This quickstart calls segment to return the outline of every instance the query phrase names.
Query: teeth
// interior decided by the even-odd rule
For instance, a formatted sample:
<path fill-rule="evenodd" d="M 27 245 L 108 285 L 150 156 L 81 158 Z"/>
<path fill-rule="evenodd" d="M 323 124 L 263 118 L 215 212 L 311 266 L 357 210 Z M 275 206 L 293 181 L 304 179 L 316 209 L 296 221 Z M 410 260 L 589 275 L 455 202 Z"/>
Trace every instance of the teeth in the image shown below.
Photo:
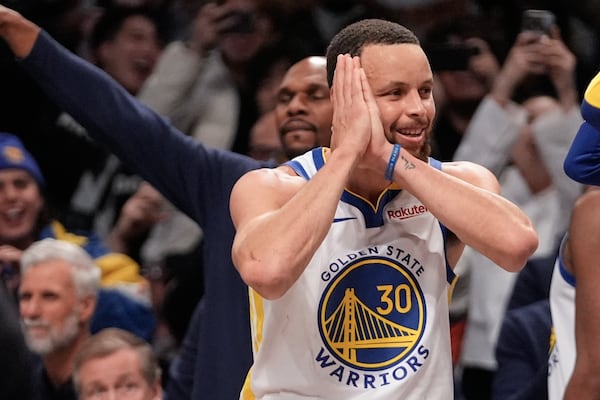
<path fill-rule="evenodd" d="M 135 59 L 133 62 L 133 64 L 134 68 L 143 72 L 149 71 L 151 67 L 150 63 L 148 60 L 142 59 Z"/>
<path fill-rule="evenodd" d="M 18 218 L 20 215 L 22 210 L 19 208 L 12 208 L 14 209 L 10 209 L 5 212 L 5 216 L 10 220 Z"/>
<path fill-rule="evenodd" d="M 134 60 L 134 62 L 135 64 L 141 67 L 148 67 L 150 64 L 151 63 L 147 60 L 142 58 L 138 58 Z"/>
<path fill-rule="evenodd" d="M 422 134 L 423 130 L 421 129 L 417 130 L 399 130 L 400 134 L 407 136 L 418 136 Z"/>

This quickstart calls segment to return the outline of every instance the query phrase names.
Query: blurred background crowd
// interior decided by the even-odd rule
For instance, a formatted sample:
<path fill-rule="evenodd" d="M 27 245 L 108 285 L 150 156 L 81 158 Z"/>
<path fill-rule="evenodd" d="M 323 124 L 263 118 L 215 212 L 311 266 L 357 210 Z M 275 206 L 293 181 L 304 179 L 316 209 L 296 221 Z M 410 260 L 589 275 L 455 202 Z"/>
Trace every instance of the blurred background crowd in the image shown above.
<path fill-rule="evenodd" d="M 41 26 L 68 49 L 104 70 L 131 94 L 171 121 L 178 129 L 206 145 L 251 156 L 259 160 L 285 160 L 281 139 L 273 118 L 279 83 L 290 66 L 308 55 L 324 55 L 328 41 L 345 25 L 366 18 L 383 18 L 398 22 L 415 31 L 428 55 L 434 72 L 437 115 L 431 143 L 433 157 L 442 161 L 467 160 L 483 164 L 499 177 L 503 194 L 524 209 L 540 234 L 540 247 L 522 274 L 508 274 L 468 248 L 456 269 L 461 278 L 454 294 L 450 315 L 458 399 L 508 398 L 516 379 L 507 375 L 501 346 L 504 336 L 503 323 L 511 310 L 537 303 L 546 308 L 551 267 L 572 206 L 583 189 L 563 175 L 562 161 L 581 121 L 579 106 L 585 86 L 596 73 L 600 64 L 600 1 L 526 0 L 101 0 L 1 0 L 5 4 Z M 163 386 L 168 384 L 170 363 L 178 356 L 193 313 L 209 284 L 202 274 L 203 232 L 105 147 L 91 139 L 77 121 L 53 104 L 17 66 L 11 52 L 0 42 L 0 131 L 15 134 L 38 164 L 44 180 L 41 192 L 45 222 L 59 221 L 65 231 L 94 236 L 111 253 L 123 254 L 138 269 L 135 278 L 128 278 L 125 293 L 150 308 L 139 334 L 150 342 L 163 368 Z M 523 58 L 535 52 L 532 39 L 521 35 L 525 9 L 550 10 L 555 18 L 549 32 L 557 59 L 540 58 L 536 68 L 522 63 Z M 9 291 L 18 288 L 18 268 L 5 266 L 1 274 Z M 0 217 L 0 261 L 4 266 L 16 261 L 2 251 L 8 217 Z M 550 325 L 546 317 L 534 326 L 543 336 Z M 547 361 L 530 356 L 534 373 Z M 124 283 L 103 278 L 107 286 Z"/>

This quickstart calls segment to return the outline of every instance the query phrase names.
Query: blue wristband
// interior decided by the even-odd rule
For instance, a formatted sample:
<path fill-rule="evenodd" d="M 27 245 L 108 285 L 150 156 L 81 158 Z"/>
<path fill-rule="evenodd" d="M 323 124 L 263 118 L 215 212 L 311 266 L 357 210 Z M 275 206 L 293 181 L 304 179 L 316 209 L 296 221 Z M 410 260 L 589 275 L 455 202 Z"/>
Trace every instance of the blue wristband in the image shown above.
<path fill-rule="evenodd" d="M 401 144 L 394 144 L 393 149 L 388 162 L 385 174 L 385 178 L 390 181 L 393 181 L 393 175 L 396 163 L 398 159 L 399 153 L 401 148 Z"/>

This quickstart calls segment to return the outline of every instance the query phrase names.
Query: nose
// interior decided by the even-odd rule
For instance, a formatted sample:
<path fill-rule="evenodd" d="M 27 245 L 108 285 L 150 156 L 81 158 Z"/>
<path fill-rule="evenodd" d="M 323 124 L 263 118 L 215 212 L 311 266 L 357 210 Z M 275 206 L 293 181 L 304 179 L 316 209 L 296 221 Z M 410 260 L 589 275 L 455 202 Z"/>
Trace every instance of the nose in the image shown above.
<path fill-rule="evenodd" d="M 425 114 L 425 107 L 423 103 L 423 100 L 419 94 L 418 90 L 412 90 L 405 96 L 405 105 L 407 114 L 413 116 L 421 116 Z"/>
<path fill-rule="evenodd" d="M 306 100 L 304 95 L 299 93 L 294 95 L 290 101 L 287 106 L 287 110 L 286 111 L 288 115 L 292 115 L 305 114 L 307 110 Z"/>
<path fill-rule="evenodd" d="M 39 301 L 33 297 L 25 299 L 21 299 L 19 303 L 21 317 L 29 319 L 33 319 L 37 318 L 41 316 L 41 310 Z"/>
<path fill-rule="evenodd" d="M 150 37 L 140 42 L 140 49 L 143 54 L 145 54 L 149 55 L 154 58 L 156 55 L 157 57 L 160 52 L 160 46 L 157 39 Z"/>
<path fill-rule="evenodd" d="M 6 199 L 13 199 L 17 197 L 20 190 L 13 185 L 11 184 L 5 184 L 0 191 L 0 195 Z"/>

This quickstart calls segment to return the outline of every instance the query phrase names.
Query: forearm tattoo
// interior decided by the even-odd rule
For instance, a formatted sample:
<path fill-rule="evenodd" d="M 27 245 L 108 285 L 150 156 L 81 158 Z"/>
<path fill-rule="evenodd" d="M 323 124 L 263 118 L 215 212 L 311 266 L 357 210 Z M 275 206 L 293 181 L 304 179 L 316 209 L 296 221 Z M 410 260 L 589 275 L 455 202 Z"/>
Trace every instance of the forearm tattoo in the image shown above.
<path fill-rule="evenodd" d="M 404 162 L 406 171 L 407 170 L 413 169 L 415 168 L 415 164 L 406 158 L 405 156 L 401 156 L 401 157 Z"/>

